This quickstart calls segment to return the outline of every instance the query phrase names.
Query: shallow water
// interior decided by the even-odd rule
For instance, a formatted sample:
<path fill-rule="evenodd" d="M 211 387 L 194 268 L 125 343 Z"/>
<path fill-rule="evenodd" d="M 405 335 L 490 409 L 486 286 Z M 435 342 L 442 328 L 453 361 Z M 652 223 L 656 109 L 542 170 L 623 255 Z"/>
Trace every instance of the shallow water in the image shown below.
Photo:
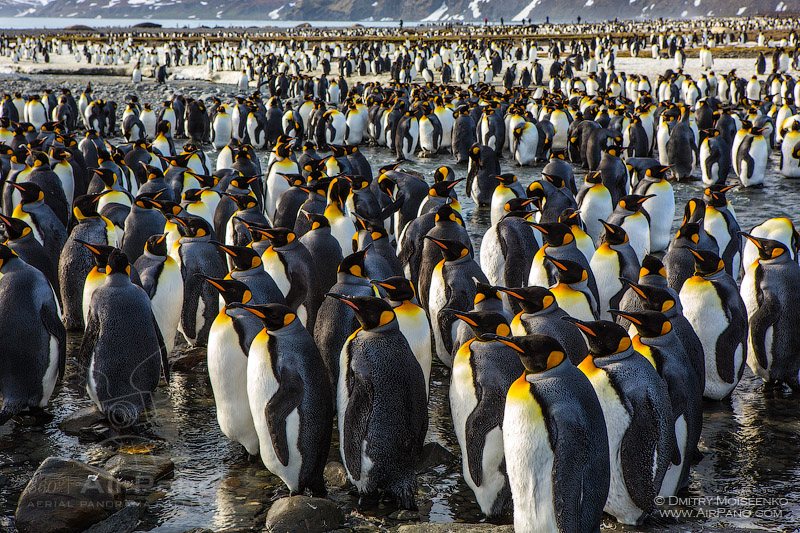
<path fill-rule="evenodd" d="M 760 381 L 748 371 L 729 402 L 705 403 L 704 427 L 700 446 L 705 458 L 693 468 L 690 488 L 685 497 L 708 498 L 663 507 L 690 513 L 683 518 L 653 517 L 643 526 L 627 530 L 648 531 L 670 531 L 734 529 L 743 530 L 796 529 L 800 523 L 800 425 L 797 397 L 764 393 Z M 203 362 L 189 372 L 174 371 L 171 384 L 160 386 L 155 397 L 155 408 L 148 417 L 152 427 L 147 437 L 156 438 L 153 453 L 171 456 L 176 465 L 173 479 L 142 487 L 141 499 L 150 502 L 139 529 L 157 531 L 182 531 L 197 527 L 225 530 L 260 528 L 271 501 L 286 494 L 279 479 L 269 474 L 260 463 L 248 463 L 241 447 L 226 440 L 216 425 L 213 397 Z M 51 400 L 53 419 L 42 425 L 21 425 L 13 421 L 0 429 L 0 530 L 13 529 L 13 514 L 19 494 L 40 462 L 49 455 L 69 457 L 101 465 L 121 443 L 115 439 L 99 444 L 85 443 L 58 430 L 58 423 L 75 410 L 91 404 L 77 384 L 74 361 L 70 360 L 67 379 Z M 479 522 L 483 520 L 472 494 L 461 477 L 459 453 L 449 414 L 446 368 L 435 365 L 431 378 L 429 440 L 437 442 L 455 454 L 458 459 L 419 475 L 420 520 L 434 522 Z M 800 182 L 782 179 L 772 170 L 763 189 L 729 192 L 742 228 L 747 229 L 770 216 L 800 214 Z M 346 490 L 332 490 L 329 496 L 345 509 L 349 527 L 370 524 L 388 528 L 399 523 L 386 516 L 395 509 L 379 506 L 356 512 L 357 495 Z M 474 242 L 478 246 L 489 222 L 488 212 L 479 212 L 465 195 L 462 182 L 459 189 L 467 225 Z M 701 182 L 675 184 L 678 221 L 686 199 L 703 195 Z M 452 163 L 447 156 L 415 161 L 402 165 L 430 177 L 435 166 Z M 364 147 L 363 151 L 375 169 L 393 160 L 387 149 Z M 502 168 L 516 171 L 526 185 L 541 169 L 518 169 L 505 160 Z M 78 336 L 71 336 L 69 354 L 74 353 L 81 342 Z M 610 530 L 626 530 L 609 518 L 603 525 Z M 466 168 L 455 168 L 459 178 L 465 176 Z M 774 153 L 770 166 L 777 169 L 778 160 Z M 764 502 L 754 498 L 778 499 Z M 330 456 L 336 460 L 337 449 Z"/>

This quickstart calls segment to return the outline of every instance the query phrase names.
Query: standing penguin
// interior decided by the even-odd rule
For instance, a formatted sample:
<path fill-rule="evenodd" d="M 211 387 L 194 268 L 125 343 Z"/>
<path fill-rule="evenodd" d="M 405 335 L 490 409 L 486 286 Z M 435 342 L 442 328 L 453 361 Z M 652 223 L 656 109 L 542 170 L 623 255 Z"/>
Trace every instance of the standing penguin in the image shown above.
<path fill-rule="evenodd" d="M 0 244 L 0 327 L 0 342 L 3 347 L 3 356 L 0 360 L 0 426 L 25 409 L 44 408 L 49 401 L 58 380 L 63 377 L 66 360 L 66 331 L 60 319 L 58 307 L 53 290 L 42 273 L 22 260 L 7 246 Z"/>
<path fill-rule="evenodd" d="M 800 359 L 795 348 L 800 342 L 800 331 L 795 326 L 795 320 L 800 310 L 800 303 L 794 295 L 794 289 L 800 281 L 800 265 L 792 258 L 787 245 L 775 240 L 760 238 L 747 234 L 741 234 L 757 248 L 758 258 L 746 268 L 741 285 L 741 294 L 747 310 L 749 326 L 749 345 L 746 359 L 752 371 L 771 386 L 786 384 L 795 390 L 800 389 Z"/>
<path fill-rule="evenodd" d="M 107 276 L 102 286 L 96 289 L 91 300 L 86 330 L 77 357 L 87 368 L 86 388 L 90 398 L 114 426 L 125 428 L 135 423 L 143 411 L 152 404 L 152 395 L 163 371 L 165 380 L 169 382 L 169 370 L 166 349 L 147 294 L 139 287 L 132 284 L 130 278 L 130 267 L 126 255 L 116 248 L 108 255 Z"/>
<path fill-rule="evenodd" d="M 285 228 L 260 228 L 256 230 L 270 240 L 271 244 L 264 252 L 261 257 L 264 269 L 274 280 L 286 300 L 286 304 L 297 312 L 299 320 L 306 326 L 309 331 L 313 332 L 318 311 L 324 294 L 321 289 L 320 280 L 313 257 L 306 247 L 297 239 L 295 233 Z"/>
<path fill-rule="evenodd" d="M 510 334 L 510 327 L 502 314 L 490 312 L 459 313 L 454 315 L 472 329 L 472 337 L 460 347 L 454 358 L 449 395 L 454 427 L 462 454 L 462 467 L 464 478 L 474 493 L 483 513 L 489 517 L 496 517 L 512 508 L 511 492 L 505 470 L 502 433 L 505 397 L 509 387 L 524 369 L 515 351 L 497 341 L 484 338 L 485 333 L 506 336 Z"/>
<path fill-rule="evenodd" d="M 299 239 L 311 255 L 312 261 L 316 266 L 319 277 L 318 281 L 322 293 L 328 292 L 337 281 L 338 266 L 343 259 L 342 252 L 337 240 L 331 234 L 331 230 L 328 220 L 324 215 L 310 213 L 305 216 L 310 222 L 310 229 Z"/>
<path fill-rule="evenodd" d="M 395 312 L 399 326 L 422 370 L 425 380 L 426 392 L 428 394 L 433 350 L 431 340 L 431 329 L 427 315 L 423 308 L 419 306 L 413 284 L 401 276 L 395 276 L 382 281 L 371 281 L 386 292 L 386 297 Z"/>
<path fill-rule="evenodd" d="M 695 274 L 685 282 L 680 292 L 680 301 L 683 314 L 693 327 L 703 346 L 705 369 L 704 397 L 721 401 L 730 395 L 740 380 L 745 367 L 748 330 L 747 311 L 735 281 L 725 269 L 725 262 L 712 252 L 690 250 L 695 259 Z"/>
<path fill-rule="evenodd" d="M 503 423 L 503 437 L 506 465 L 514 503 L 514 529 L 518 532 L 552 531 L 565 532 L 599 532 L 603 509 L 609 493 L 610 474 L 608 437 L 601 406 L 588 378 L 568 361 L 560 344 L 551 337 L 536 335 L 521 337 L 486 336 L 498 340 L 516 351 L 525 368 L 523 375 L 512 384 L 507 394 Z"/>
<path fill-rule="evenodd" d="M 292 309 L 280 304 L 253 305 L 232 303 L 232 307 L 241 307 L 261 320 L 264 328 L 255 338 L 250 347 L 247 364 L 247 392 L 251 412 L 259 440 L 261 458 L 268 470 L 282 479 L 292 494 L 302 494 L 308 487 L 316 497 L 323 497 L 327 494 L 323 474 L 330 446 L 333 417 L 333 402 L 325 375 L 319 371 L 322 366 L 321 357 L 311 335 L 300 322 Z"/>
<path fill-rule="evenodd" d="M 179 266 L 175 259 L 168 255 L 166 243 L 166 234 L 152 236 L 146 241 L 143 253 L 134 264 L 134 269 L 138 272 L 142 283 L 142 287 L 147 293 L 168 354 L 172 352 L 180 319 L 184 288 L 182 274 Z"/>
<path fill-rule="evenodd" d="M 475 143 L 469 150 L 469 161 L 466 185 L 466 193 L 480 206 L 486 206 L 490 205 L 493 193 L 497 183 L 495 176 L 500 175 L 501 171 L 497 153 L 491 148 L 487 146 Z"/>
<path fill-rule="evenodd" d="M 670 321 L 661 312 L 645 310 L 635 313 L 611 312 L 616 316 L 629 320 L 636 329 L 637 333 L 633 338 L 633 348 L 644 356 L 656 369 L 667 385 L 672 409 L 674 430 L 677 443 L 677 452 L 665 475 L 659 494 L 663 496 L 671 496 L 687 485 L 690 466 L 693 459 L 702 428 L 702 387 L 692 369 L 685 351 L 673 330 Z"/>
<path fill-rule="evenodd" d="M 348 337 L 357 326 L 357 319 L 351 307 L 343 304 L 335 298 L 326 298 L 320 305 L 313 333 L 315 342 L 319 348 L 329 378 L 331 390 L 335 391 L 338 383 L 340 371 L 339 364 L 339 356 Z M 365 276 L 364 267 L 365 250 L 354 253 L 344 258 L 338 268 L 336 284 L 328 292 L 347 296 L 374 296 L 374 290 Z"/>
<path fill-rule="evenodd" d="M 638 275 L 640 268 L 640 264 L 635 252 L 631 246 L 626 231 L 619 226 L 602 221 L 605 230 L 601 238 L 600 244 L 590 262 L 591 269 L 595 274 L 598 287 L 600 318 L 604 320 L 610 320 L 609 309 L 619 309 L 619 303 L 626 289 L 619 278 L 635 279 Z"/>
<path fill-rule="evenodd" d="M 423 373 L 402 333 L 389 303 L 378 298 L 366 297 L 347 297 L 329 294 L 354 311 L 361 327 L 347 339 L 341 351 L 337 399 L 340 449 L 343 462 L 349 478 L 361 495 L 371 495 L 380 490 L 395 498 L 401 509 L 416 509 L 415 496 L 416 492 L 415 463 L 422 451 L 422 446 L 428 426 L 427 405 Z"/>
<path fill-rule="evenodd" d="M 649 217 L 650 239 L 649 252 L 660 252 L 666 250 L 670 242 L 672 235 L 671 231 L 673 219 L 675 214 L 675 196 L 673 188 L 668 179 L 668 173 L 671 167 L 658 165 L 645 170 L 644 177 L 637 183 L 634 193 L 646 197 L 642 205 Z"/>
<path fill-rule="evenodd" d="M 764 128 L 758 128 L 754 127 L 750 131 L 744 138 L 733 156 L 734 166 L 741 183 L 743 187 L 762 187 L 764 182 L 770 149 L 768 141 L 764 134 Z"/>
<path fill-rule="evenodd" d="M 425 237 L 442 250 L 444 258 L 437 263 L 432 273 L 428 303 L 428 309 L 431 319 L 437 356 L 447 367 L 452 367 L 452 349 L 457 327 L 456 319 L 450 310 L 467 311 L 472 307 L 476 289 L 474 279 L 488 285 L 488 280 L 472 256 L 468 247 L 457 241 L 439 239 L 429 236 Z"/>
<path fill-rule="evenodd" d="M 184 293 L 179 330 L 190 345 L 204 345 L 208 337 L 208 332 L 218 312 L 219 306 L 219 298 L 213 288 L 209 287 L 197 274 L 201 274 L 218 278 L 224 277 L 226 273 L 225 263 L 214 245 L 210 242 L 212 233 L 211 225 L 200 217 L 190 216 L 185 219 L 176 217 L 171 220 L 178 223 L 180 238 L 168 252 L 177 262 L 180 267 L 184 285 Z"/>
<path fill-rule="evenodd" d="M 578 367 L 588 378 L 596 393 L 604 414 L 609 441 L 610 463 L 610 482 L 609 493 L 604 510 L 623 524 L 638 525 L 647 513 L 653 512 L 655 501 L 672 458 L 677 457 L 671 405 L 666 385 L 652 365 L 634 349 L 625 329 L 615 323 L 606 321 L 588 322 L 567 319 L 575 324 L 584 334 L 588 342 L 589 355 Z"/>
<path fill-rule="evenodd" d="M 243 282 L 232 279 L 220 279 L 205 277 L 206 282 L 218 291 L 225 302 L 213 323 L 209 333 L 207 356 L 208 371 L 215 402 L 217 421 L 223 434 L 230 439 L 243 445 L 249 455 L 254 456 L 259 454 L 259 437 L 253 421 L 247 391 L 247 372 L 249 351 L 253 340 L 263 328 L 262 322 L 251 313 L 243 309 L 232 307 L 236 304 L 251 304 L 252 294 Z"/>

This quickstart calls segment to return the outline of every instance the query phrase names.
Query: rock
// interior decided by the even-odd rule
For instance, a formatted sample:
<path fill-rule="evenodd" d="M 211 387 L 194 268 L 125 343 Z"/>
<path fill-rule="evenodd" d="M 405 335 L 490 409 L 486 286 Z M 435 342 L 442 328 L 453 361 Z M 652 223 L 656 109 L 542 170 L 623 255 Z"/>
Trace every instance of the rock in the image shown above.
<path fill-rule="evenodd" d="M 332 501 L 322 498 L 315 498 L 304 496 L 290 496 L 275 501 L 268 511 L 266 518 L 266 531 L 273 533 L 320 533 L 336 529 L 341 526 L 343 519 L 342 511 Z"/>
<path fill-rule="evenodd" d="M 129 533 L 135 530 L 144 511 L 144 507 L 134 504 L 125 507 L 105 520 L 86 529 L 84 533 Z"/>
<path fill-rule="evenodd" d="M 120 479 L 133 482 L 137 487 L 148 488 L 158 481 L 173 474 L 174 468 L 174 463 L 169 457 L 145 454 L 135 454 L 121 453 L 111 457 L 104 466 L 111 474 Z"/>
<path fill-rule="evenodd" d="M 105 416 L 94 406 L 83 408 L 72 413 L 59 423 L 59 428 L 66 434 L 75 436 L 79 435 L 88 428 L 105 420 Z"/>
<path fill-rule="evenodd" d="M 419 520 L 419 512 L 405 509 L 400 509 L 388 515 L 388 518 L 395 520 L 402 521 L 414 521 Z"/>
<path fill-rule="evenodd" d="M 74 460 L 50 457 L 43 461 L 22 493 L 15 513 L 16 527 L 20 533 L 38 533 L 83 531 L 94 524 L 102 521 L 123 508 L 125 500 L 124 488 L 115 478 L 105 471 Z"/>
<path fill-rule="evenodd" d="M 205 359 L 205 352 L 201 349 L 188 349 L 187 351 L 178 355 L 173 359 L 170 360 L 170 368 L 172 371 L 185 372 L 191 371 L 193 369 Z"/>
<path fill-rule="evenodd" d="M 345 467 L 340 462 L 332 461 L 327 463 L 324 469 L 324 478 L 327 488 L 343 488 L 347 486 L 349 482 L 347 477 L 347 473 Z"/>
<path fill-rule="evenodd" d="M 395 533 L 480 533 L 484 532 L 501 533 L 513 533 L 513 526 L 509 525 L 500 526 L 491 524 L 444 523 L 419 523 L 421 524 L 403 525 L 391 530 Z"/>
<path fill-rule="evenodd" d="M 443 465 L 450 464 L 455 460 L 455 456 L 449 451 L 441 445 L 435 442 L 428 442 L 423 447 L 422 454 L 415 468 L 418 473 Z"/>

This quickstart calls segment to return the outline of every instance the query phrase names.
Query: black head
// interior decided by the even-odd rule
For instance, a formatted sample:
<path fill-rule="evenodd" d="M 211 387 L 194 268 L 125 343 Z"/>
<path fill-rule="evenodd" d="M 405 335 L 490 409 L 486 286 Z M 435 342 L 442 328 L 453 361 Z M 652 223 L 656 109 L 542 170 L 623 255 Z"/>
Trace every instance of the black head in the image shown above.
<path fill-rule="evenodd" d="M 435 183 L 447 181 L 454 181 L 455 174 L 452 168 L 448 166 L 440 166 L 435 170 L 433 175 Z"/>
<path fill-rule="evenodd" d="M 669 319 L 662 313 L 657 311 L 647 310 L 635 312 L 626 312 L 618 310 L 608 310 L 613 315 L 626 319 L 632 323 L 641 337 L 646 338 L 656 338 L 667 334 L 673 329 Z"/>
<path fill-rule="evenodd" d="M 756 237 L 740 231 L 740 235 L 754 244 L 758 252 L 760 260 L 768 260 L 777 259 L 789 253 L 789 250 L 787 246 L 781 242 L 776 240 Z"/>
<path fill-rule="evenodd" d="M 469 255 L 470 251 L 465 245 L 458 241 L 439 239 L 426 235 L 425 238 L 429 240 L 442 250 L 442 253 L 446 261 L 454 261 Z"/>
<path fill-rule="evenodd" d="M 102 182 L 107 189 L 109 189 L 113 187 L 117 180 L 117 176 L 111 169 L 105 168 L 97 168 L 92 171 Z"/>
<path fill-rule="evenodd" d="M 699 276 L 709 276 L 718 273 L 725 269 L 725 263 L 714 251 L 689 249 L 694 258 L 695 266 L 695 274 Z"/>
<path fill-rule="evenodd" d="M 638 195 L 632 194 L 624 196 L 620 199 L 618 205 L 624 209 L 629 211 L 636 212 L 643 210 L 643 204 L 650 198 L 654 197 L 656 195 Z"/>
<path fill-rule="evenodd" d="M 310 230 L 312 231 L 321 228 L 330 227 L 330 223 L 328 219 L 324 215 L 313 213 L 309 213 L 305 212 L 306 217 L 310 221 L 311 225 Z"/>
<path fill-rule="evenodd" d="M 519 302 L 524 312 L 529 314 L 533 314 L 557 305 L 555 298 L 552 292 L 547 288 L 536 286 L 527 286 L 529 287 L 511 288 L 498 287 L 499 290 L 515 300 Z"/>
<path fill-rule="evenodd" d="M 674 240 L 679 242 L 692 248 L 699 244 L 701 227 L 699 223 L 695 222 L 685 222 L 677 231 Z"/>
<path fill-rule="evenodd" d="M 213 235 L 213 229 L 209 223 L 203 218 L 198 216 L 189 215 L 180 218 L 176 217 L 172 219 L 178 223 L 178 231 L 183 237 L 198 238 L 209 237 Z"/>
<path fill-rule="evenodd" d="M 349 255 L 343 259 L 338 268 L 338 273 L 344 273 L 363 278 L 365 275 L 364 263 L 366 252 L 366 248 L 365 250 L 361 250 Z"/>
<path fill-rule="evenodd" d="M 444 309 L 443 311 L 452 313 L 452 315 L 469 325 L 474 335 L 481 340 L 488 340 L 485 335 L 509 336 L 511 333 L 510 327 L 505 316 L 497 312 L 481 311 L 464 312 L 451 309 Z"/>
<path fill-rule="evenodd" d="M 632 290 L 635 295 L 639 297 L 643 304 L 645 309 L 665 313 L 669 311 L 675 307 L 677 303 L 670 290 L 666 288 L 652 285 L 643 285 L 624 278 L 619 279 Z"/>
<path fill-rule="evenodd" d="M 119 249 L 113 248 L 109 254 L 107 263 L 106 270 L 109 275 L 116 274 L 123 274 L 130 277 L 130 264 L 127 255 Z"/>
<path fill-rule="evenodd" d="M 578 263 L 573 261 L 553 258 L 545 253 L 544 258 L 556 267 L 556 276 L 559 282 L 566 284 L 571 284 L 583 282 L 588 280 L 588 272 L 583 266 Z"/>
<path fill-rule="evenodd" d="M 569 244 L 575 241 L 570 226 L 559 222 L 553 223 L 531 223 L 530 225 L 540 231 L 546 244 L 553 247 L 557 247 Z"/>
<path fill-rule="evenodd" d="M 509 186 L 518 181 L 518 179 L 516 175 L 512 173 L 505 173 L 495 177 L 500 184 L 507 186 Z"/>
<path fill-rule="evenodd" d="M 592 357 L 603 357 L 625 352 L 631 347 L 631 341 L 625 328 L 614 322 L 610 321 L 582 321 L 569 316 L 565 316 L 561 319 L 572 323 L 584 333 L 588 345 L 589 353 Z"/>
<path fill-rule="evenodd" d="M 649 178 L 662 179 L 668 179 L 670 171 L 672 167 L 668 165 L 656 165 L 645 170 L 645 176 Z"/>
<path fill-rule="evenodd" d="M 83 195 L 76 198 L 73 203 L 73 213 L 76 219 L 80 221 L 87 218 L 100 216 L 97 210 L 97 203 L 102 195 L 100 194 L 93 194 L 91 195 Z"/>
<path fill-rule="evenodd" d="M 486 338 L 500 341 L 517 352 L 525 369 L 526 373 L 539 373 L 557 367 L 565 361 L 566 357 L 564 349 L 556 339 L 545 335 L 534 334 L 520 337 L 513 337 L 493 335 L 485 335 Z"/>
<path fill-rule="evenodd" d="M 288 307 L 282 304 L 268 304 L 254 305 L 243 303 L 231 303 L 230 308 L 240 308 L 249 312 L 261 320 L 264 326 L 267 331 L 277 331 L 291 325 L 297 318 L 296 313 Z"/>
<path fill-rule="evenodd" d="M 243 246 L 228 245 L 215 241 L 211 241 L 218 249 L 222 251 L 230 257 L 235 271 L 244 271 L 256 268 L 262 268 L 262 262 L 258 253 L 251 248 Z"/>
<path fill-rule="evenodd" d="M 236 303 L 249 303 L 252 299 L 252 294 L 246 284 L 238 280 L 232 278 L 226 279 L 214 278 L 202 275 L 201 276 L 204 280 L 217 290 L 223 298 L 227 306 Z"/>
<path fill-rule="evenodd" d="M 166 257 L 168 252 L 167 247 L 166 234 L 162 234 L 158 235 L 153 235 L 148 238 L 145 243 L 144 250 L 155 256 Z"/>
<path fill-rule="evenodd" d="M 640 279 L 646 276 L 657 276 L 665 278 L 667 273 L 662 261 L 657 256 L 650 254 L 646 254 L 642 261 L 639 273 L 639 277 Z"/>
<path fill-rule="evenodd" d="M 100 244 L 93 244 L 79 239 L 75 239 L 75 242 L 85 247 L 92 255 L 95 261 L 96 266 L 100 269 L 106 269 L 111 253 L 114 249 L 114 247 Z"/>
<path fill-rule="evenodd" d="M 371 283 L 384 289 L 387 295 L 389 300 L 396 301 L 406 301 L 414 299 L 416 296 L 416 292 L 412 282 L 401 276 L 394 276 L 382 281 L 372 280 Z"/>
<path fill-rule="evenodd" d="M 684 214 L 682 220 L 682 224 L 689 222 L 699 222 L 704 218 L 705 210 L 705 204 L 704 200 L 697 198 L 690 198 L 686 203 L 684 209 Z"/>
<path fill-rule="evenodd" d="M 21 196 L 21 204 L 27 204 L 45 200 L 44 199 L 44 194 L 41 188 L 36 184 L 32 182 L 17 183 L 7 182 L 6 183 L 19 191 Z"/>
<path fill-rule="evenodd" d="M 435 222 L 449 221 L 458 223 L 460 225 L 464 225 L 463 219 L 458 211 L 455 210 L 449 203 L 445 203 L 439 207 L 436 211 L 435 216 Z"/>
<path fill-rule="evenodd" d="M 270 241 L 273 247 L 278 248 L 286 246 L 296 240 L 296 235 L 293 231 L 285 227 L 267 228 L 260 227 L 254 230 Z"/>
<path fill-rule="evenodd" d="M 14 241 L 31 234 L 32 231 L 29 225 L 24 221 L 20 219 L 12 217 L 7 217 L 1 214 L 0 215 L 0 222 L 9 241 Z"/>
<path fill-rule="evenodd" d="M 606 242 L 610 245 L 622 245 L 630 241 L 625 230 L 620 226 L 600 220 L 601 223 L 605 229 L 601 237 L 601 242 Z"/>
<path fill-rule="evenodd" d="M 0 270 L 7 263 L 16 259 L 17 259 L 16 253 L 10 248 L 4 244 L 0 244 Z"/>
<path fill-rule="evenodd" d="M 337 299 L 347 306 L 353 309 L 358 320 L 364 330 L 370 330 L 387 325 L 396 320 L 396 316 L 389 303 L 382 299 L 374 297 L 351 297 L 333 293 L 329 293 L 325 295 Z"/>

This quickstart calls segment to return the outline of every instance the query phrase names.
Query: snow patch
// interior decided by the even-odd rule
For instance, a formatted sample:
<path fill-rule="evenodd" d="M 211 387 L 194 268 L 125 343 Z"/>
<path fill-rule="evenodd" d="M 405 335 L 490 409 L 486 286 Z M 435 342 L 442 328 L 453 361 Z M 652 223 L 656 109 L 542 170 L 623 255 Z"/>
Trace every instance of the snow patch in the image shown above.
<path fill-rule="evenodd" d="M 278 19 L 280 15 L 279 16 L 280 11 L 284 9 L 285 6 L 281 6 L 269 12 L 268 15 L 271 20 L 276 20 Z"/>
<path fill-rule="evenodd" d="M 590 6 L 594 5 L 594 0 L 587 0 L 585 4 L 584 3 L 585 7 L 592 7 Z"/>
<path fill-rule="evenodd" d="M 703 0 L 694 0 L 694 6 L 697 7 L 701 5 L 701 1 Z"/>
<path fill-rule="evenodd" d="M 741 16 L 747 9 L 747 7 L 740 7 L 737 12 L 737 16 Z"/>
<path fill-rule="evenodd" d="M 680 15 L 682 18 L 687 16 L 688 12 L 689 11 L 686 10 L 682 11 L 681 15 Z"/>
<path fill-rule="evenodd" d="M 444 3 L 438 8 L 438 9 L 434 11 L 426 17 L 421 20 L 421 22 L 435 22 L 441 20 L 448 9 L 448 6 Z"/>
<path fill-rule="evenodd" d="M 530 14 L 534 9 L 537 6 L 541 3 L 541 0 L 533 0 L 516 15 L 511 19 L 514 21 L 520 21 L 524 19 L 529 18 Z"/>

